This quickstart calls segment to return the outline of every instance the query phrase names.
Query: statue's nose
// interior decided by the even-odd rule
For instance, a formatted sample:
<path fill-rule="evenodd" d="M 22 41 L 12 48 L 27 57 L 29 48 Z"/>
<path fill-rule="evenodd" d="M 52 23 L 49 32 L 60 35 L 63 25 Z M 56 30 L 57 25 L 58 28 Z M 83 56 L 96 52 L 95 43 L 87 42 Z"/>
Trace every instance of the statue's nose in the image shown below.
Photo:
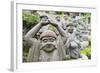
<path fill-rule="evenodd" d="M 49 47 L 53 44 L 50 42 L 49 42 L 47 43 L 47 47 Z"/>
<path fill-rule="evenodd" d="M 50 47 L 51 45 L 52 44 L 47 44 L 47 47 Z"/>
<path fill-rule="evenodd" d="M 52 44 L 52 42 L 47 42 L 48 45 Z"/>

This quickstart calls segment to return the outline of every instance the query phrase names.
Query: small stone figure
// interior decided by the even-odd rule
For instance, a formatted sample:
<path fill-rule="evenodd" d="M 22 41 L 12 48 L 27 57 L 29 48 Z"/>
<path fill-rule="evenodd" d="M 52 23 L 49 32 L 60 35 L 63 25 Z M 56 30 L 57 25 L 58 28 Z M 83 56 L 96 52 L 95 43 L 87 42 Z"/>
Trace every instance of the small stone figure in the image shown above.
<path fill-rule="evenodd" d="M 60 16 L 56 16 L 55 20 L 56 18 L 56 20 L 63 29 L 64 30 L 66 30 L 66 27 L 67 23 L 66 16 L 63 21 Z"/>
<path fill-rule="evenodd" d="M 65 15 L 63 17 L 62 26 L 63 24 L 63 29 L 66 30 L 67 28 L 68 21 L 68 17 L 69 16 Z"/>
<path fill-rule="evenodd" d="M 75 25 L 73 23 L 69 23 L 67 26 L 67 33 L 66 31 L 67 35 L 66 33 L 68 39 L 67 40 L 66 47 L 66 51 L 67 53 L 70 57 L 70 59 L 76 59 L 80 58 L 80 52 L 81 46 L 80 42 L 77 38 L 77 33 Z"/>
<path fill-rule="evenodd" d="M 59 24 L 62 28 L 62 21 L 60 16 L 58 14 L 55 18 L 56 22 L 57 20 L 58 26 Z"/>

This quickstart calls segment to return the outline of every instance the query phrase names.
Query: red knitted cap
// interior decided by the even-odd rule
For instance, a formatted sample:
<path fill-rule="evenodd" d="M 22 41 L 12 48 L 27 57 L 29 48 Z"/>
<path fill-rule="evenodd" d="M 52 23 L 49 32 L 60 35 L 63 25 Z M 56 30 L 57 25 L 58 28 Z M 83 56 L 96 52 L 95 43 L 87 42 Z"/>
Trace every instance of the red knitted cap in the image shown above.
<path fill-rule="evenodd" d="M 41 39 L 44 37 L 52 37 L 57 38 L 57 37 L 56 33 L 50 30 L 46 30 L 48 31 L 44 31 L 40 36 L 40 40 Z"/>

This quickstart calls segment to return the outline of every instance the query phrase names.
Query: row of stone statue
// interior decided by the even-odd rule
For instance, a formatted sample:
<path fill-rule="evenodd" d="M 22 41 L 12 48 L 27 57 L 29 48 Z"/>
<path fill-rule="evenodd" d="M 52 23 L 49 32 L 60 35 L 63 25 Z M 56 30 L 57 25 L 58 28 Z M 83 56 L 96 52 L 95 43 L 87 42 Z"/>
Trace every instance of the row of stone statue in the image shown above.
<path fill-rule="evenodd" d="M 26 41 L 29 46 L 29 51 L 27 59 L 27 62 L 33 62 L 50 61 L 59 61 L 75 59 L 88 59 L 87 56 L 81 54 L 80 51 L 86 47 L 89 46 L 90 42 L 89 44 L 90 38 L 90 32 L 91 32 L 90 28 L 90 24 L 86 24 L 82 19 L 83 18 L 72 18 L 71 20 L 67 20 L 67 17 L 64 17 L 64 20 L 61 20 L 59 16 L 53 17 L 48 14 L 45 14 L 40 16 L 41 19 L 39 23 L 30 30 L 27 33 L 24 37 L 25 43 Z M 49 28 L 51 25 L 57 29 L 54 31 L 49 29 Z"/>

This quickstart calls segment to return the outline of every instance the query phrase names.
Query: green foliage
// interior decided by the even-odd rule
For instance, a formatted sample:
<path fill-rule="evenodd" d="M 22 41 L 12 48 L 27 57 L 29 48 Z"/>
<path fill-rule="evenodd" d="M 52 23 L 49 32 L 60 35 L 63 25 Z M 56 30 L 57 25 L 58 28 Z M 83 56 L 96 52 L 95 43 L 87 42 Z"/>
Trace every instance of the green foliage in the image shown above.
<path fill-rule="evenodd" d="M 91 13 L 84 13 L 81 17 L 86 18 L 84 19 L 89 18 L 91 17 Z"/>
<path fill-rule="evenodd" d="M 81 54 L 83 54 L 89 57 L 91 56 L 91 47 L 90 46 L 86 48 L 81 51 Z"/>
<path fill-rule="evenodd" d="M 87 13 L 86 12 L 85 17 L 90 17 L 91 15 L 91 13 Z"/>
<path fill-rule="evenodd" d="M 37 24 L 40 20 L 39 16 L 34 14 L 28 13 L 23 13 L 22 19 L 23 18 L 24 25 L 30 26 L 33 25 L 33 26 Z"/>

